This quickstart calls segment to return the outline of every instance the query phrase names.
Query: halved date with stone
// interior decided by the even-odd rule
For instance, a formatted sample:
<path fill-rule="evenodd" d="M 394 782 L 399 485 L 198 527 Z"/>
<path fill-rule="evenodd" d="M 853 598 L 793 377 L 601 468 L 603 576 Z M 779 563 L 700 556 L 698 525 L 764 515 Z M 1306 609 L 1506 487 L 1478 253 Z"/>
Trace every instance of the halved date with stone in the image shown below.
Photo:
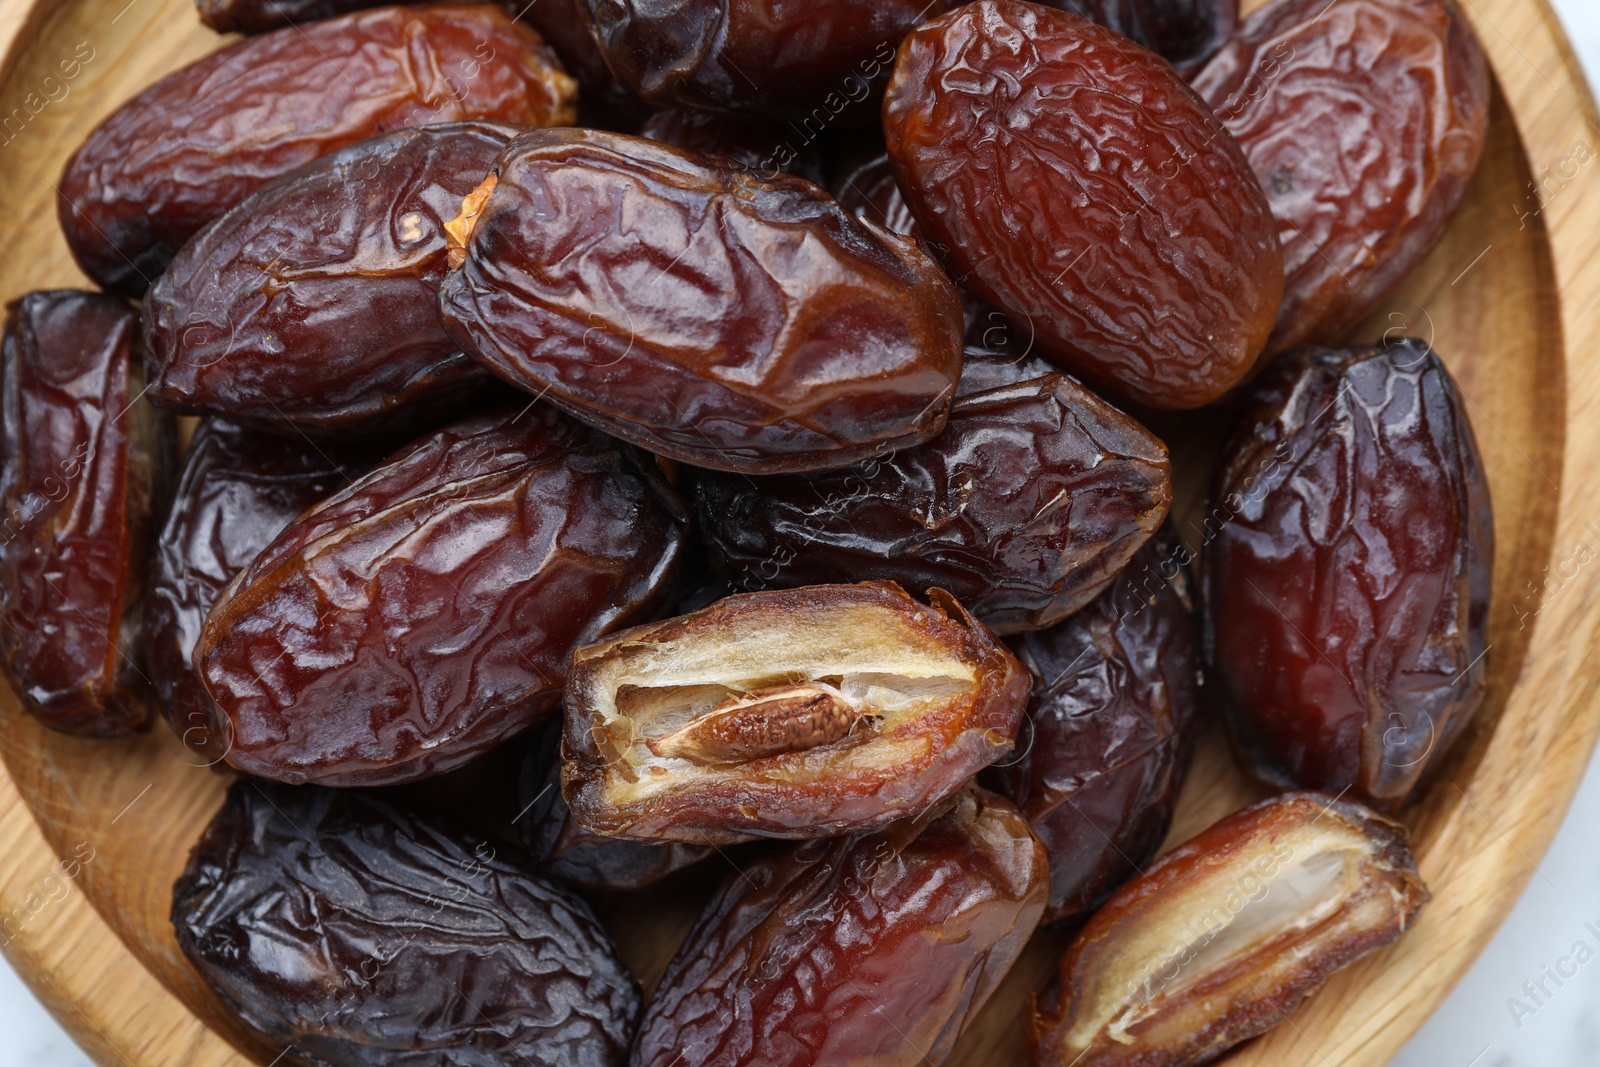
<path fill-rule="evenodd" d="M 149 718 L 137 666 L 149 541 L 174 461 L 173 424 L 143 401 L 139 375 L 129 362 L 136 321 L 133 310 L 119 298 L 63 289 L 28 294 L 8 307 L 3 343 L 3 447 L 0 464 L 0 666 L 25 709 L 54 730 L 90 737 L 121 737 L 141 727 Z"/>
<path fill-rule="evenodd" d="M 995 795 L 971 788 L 937 810 L 868 835 L 778 847 L 729 877 L 669 966 L 643 1021 L 630 1063 L 635 1067 L 830 1067 L 847 1064 L 901 1067 L 938 1065 L 1008 972 L 1037 924 L 1046 893 L 1047 873 L 1042 851 L 1016 809 Z"/>
<path fill-rule="evenodd" d="M 1276 216 L 1287 276 L 1284 300 L 1269 348 L 1276 353 L 1308 341 L 1331 342 L 1356 323 L 1434 248 L 1455 212 L 1480 161 L 1485 141 L 1490 92 L 1487 64 L 1473 29 L 1449 0 L 1339 0 L 1276 0 L 1254 12 L 1234 38 L 1195 76 L 1194 85 L 1239 142 Z"/>
<path fill-rule="evenodd" d="M 509 846 L 465 837 L 360 793 L 241 780 L 234 784 L 174 887 L 171 917 L 182 953 L 234 1014 L 277 1046 L 290 1046 L 299 1061 L 334 1067 L 474 1067 L 515 1062 L 533 1067 L 622 1067 L 639 1007 L 639 991 L 586 902 L 533 872 L 528 859 Z"/>
<path fill-rule="evenodd" d="M 218 717 L 192 656 L 206 617 L 222 590 L 283 530 L 304 511 L 348 486 L 378 458 L 249 430 L 221 420 L 204 420 L 187 444 L 172 506 L 157 540 L 145 610 L 145 663 L 157 705 L 188 748 L 209 758 L 220 759 L 231 741 L 227 720 Z"/>
<path fill-rule="evenodd" d="M 1165 856 L 1098 910 L 1064 955 L 1055 1001 L 1033 1020 L 1033 1067 L 1187 1067 L 1211 1061 L 1235 1045 L 1284 1021 L 1335 972 L 1402 936 L 1428 898 L 1403 828 L 1351 802 L 1316 793 L 1293 793 L 1270 799 L 1228 817 Z"/>
<path fill-rule="evenodd" d="M 919 245 L 854 220 L 816 186 L 784 175 L 758 179 L 655 141 L 569 128 L 530 132 L 511 143 L 485 185 L 468 200 L 458 224 L 465 262 L 445 279 L 440 303 L 450 335 L 502 377 L 615 435 L 684 463 L 747 473 L 835 468 L 925 440 L 942 429 L 961 366 L 962 312 L 953 286 Z"/>
<path fill-rule="evenodd" d="M 438 287 L 446 271 L 446 226 L 521 126 L 461 122 L 404 130 L 371 139 L 309 164 L 255 192 L 188 242 L 151 289 L 143 306 L 146 371 L 152 401 L 181 411 L 218 413 L 236 422 L 315 436 L 401 433 L 425 421 L 444 422 L 452 405 L 492 379 L 450 340 L 438 318 Z"/>
<path fill-rule="evenodd" d="M 563 796 L 561 784 L 560 724 L 541 726 L 526 751 L 519 778 L 518 815 L 514 826 L 543 873 L 585 890 L 608 892 L 631 891 L 645 888 L 711 855 L 711 847 L 677 842 L 645 843 L 602 836 L 586 830 L 574 820 Z"/>
<path fill-rule="evenodd" d="M 1244 766 L 1270 784 L 1342 791 L 1384 808 L 1403 804 L 1454 741 L 1484 698 L 1494 531 L 1488 484 L 1462 398 L 1441 359 L 1420 340 L 1406 339 L 1385 346 L 1349 350 L 1303 349 L 1277 362 L 1250 395 L 1217 474 L 1212 503 L 1216 526 L 1204 559 L 1206 646 L 1210 673 L 1220 685 L 1234 747 Z"/>
<path fill-rule="evenodd" d="M 1196 737 L 1199 671 L 1196 627 L 1186 568 L 1188 550 L 1164 533 L 1145 545 L 1108 590 L 1083 609 L 1052 628 L 1019 636 L 1010 645 L 1035 678 L 1028 714 L 1018 734 L 1018 755 L 985 773 L 998 790 L 1016 802 L 1045 847 L 1051 869 L 1048 921 L 1070 921 L 1084 917 L 1152 858 L 1165 839 Z"/>
<path fill-rule="evenodd" d="M 1165 446 L 1138 424 L 1065 375 L 1053 375 L 966 395 L 955 402 L 945 429 L 930 442 L 841 471 L 756 478 L 701 471 L 692 481 L 698 524 L 714 567 L 742 589 L 793 587 L 851 578 L 894 581 L 909 589 L 943 588 L 986 625 L 1001 634 L 1050 626 L 1098 596 L 1164 519 L 1171 500 L 1170 464 Z"/>
<path fill-rule="evenodd" d="M 1125 399 L 1160 408 L 1195 408 L 1219 399 L 1253 369 L 1276 320 L 1283 287 L 1282 259 L 1270 209 L 1236 143 L 1168 64 L 1130 41 L 1077 16 L 1018 0 L 978 0 L 917 28 L 903 42 L 883 109 L 888 152 L 923 237 L 939 246 L 956 282 L 1008 314 L 1018 327 L 1035 330 L 1040 350 L 1077 375 Z"/>
<path fill-rule="evenodd" d="M 230 45 L 160 80 L 103 120 L 69 162 L 59 184 L 58 213 L 69 247 L 83 271 L 106 289 L 141 296 L 191 236 L 269 181 L 321 156 L 376 135 L 402 128 L 478 118 L 527 125 L 571 123 L 576 85 L 537 35 L 493 4 L 389 6 L 274 31 Z"/>
<path fill-rule="evenodd" d="M 841 122 L 864 126 L 874 118 L 870 101 L 890 75 L 896 46 L 912 26 L 948 5 L 948 0 L 691 0 L 665 5 L 647 0 L 581 0 L 603 56 L 620 81 L 640 98 L 654 105 L 749 114 L 791 120 L 814 136 Z"/>
<path fill-rule="evenodd" d="M 934 590 L 931 608 L 889 582 L 734 595 L 694 614 L 635 628 L 575 651 L 566 694 L 564 793 L 577 820 L 594 833 L 639 840 L 727 843 L 758 836 L 808 838 L 861 831 L 924 812 L 957 791 L 972 775 L 1010 750 L 1027 697 L 1028 674 L 1004 646 L 947 595 Z"/>
<path fill-rule="evenodd" d="M 1133 40 L 1166 58 L 1180 72 L 1189 72 L 1205 61 L 1227 41 L 1238 23 L 1238 0 L 1041 0 L 1044 4 L 1083 16 Z"/>
<path fill-rule="evenodd" d="M 251 774 L 284 781 L 347 785 L 397 784 L 452 769 L 538 721 L 558 702 L 572 648 L 645 615 L 671 591 L 683 540 L 682 504 L 650 464 L 545 405 L 516 406 L 468 418 L 423 438 L 302 517 L 272 542 L 221 596 L 207 617 L 195 655 L 209 691 L 231 728 L 230 765 Z"/>

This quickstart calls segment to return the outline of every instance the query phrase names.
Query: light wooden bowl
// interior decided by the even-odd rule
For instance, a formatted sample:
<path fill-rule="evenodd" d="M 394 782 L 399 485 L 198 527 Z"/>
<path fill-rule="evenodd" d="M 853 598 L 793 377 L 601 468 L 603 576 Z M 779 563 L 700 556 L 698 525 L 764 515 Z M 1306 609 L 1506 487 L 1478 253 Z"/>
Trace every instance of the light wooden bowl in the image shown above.
<path fill-rule="evenodd" d="M 1230 1063 L 1278 1067 L 1382 1064 L 1412 1035 L 1485 945 L 1537 867 L 1589 759 L 1600 724 L 1596 630 L 1600 622 L 1600 566 L 1580 566 L 1600 540 L 1600 193 L 1595 107 L 1557 21 L 1544 0 L 1460 0 L 1489 54 L 1499 86 L 1483 168 L 1443 244 L 1360 332 L 1369 339 L 1395 328 L 1431 339 L 1458 377 L 1487 463 L 1497 514 L 1496 598 L 1490 633 L 1490 697 L 1474 732 L 1444 766 L 1425 802 L 1407 817 L 1434 902 L 1398 945 L 1341 974 L 1288 1024 L 1241 1050 Z M 225 776 L 193 765 L 165 728 L 128 743 L 87 742 L 52 734 L 20 712 L 10 690 L 0 691 L 0 945 L 27 982 L 98 1062 L 131 1067 L 268 1063 L 280 1052 L 252 1042 L 202 986 L 179 953 L 167 920 L 171 884 L 224 791 Z M 197 23 L 190 0 L 0 0 L 0 216 L 7 240 L 0 261 L 0 299 L 32 289 L 84 284 L 56 228 L 53 183 L 69 153 L 104 114 L 167 71 L 215 48 L 219 40 Z M 951 1060 L 963 1067 L 1010 1067 L 1022 1061 L 1019 1016 L 1026 995 L 1051 971 L 1059 944 L 1042 933 Z M 625 954 L 647 987 L 655 981 L 693 917 L 693 900 L 675 899 L 607 913 Z M 1204 741 L 1172 835 L 1180 841 L 1253 796 L 1214 735 Z M 1177 442 L 1192 516 L 1213 432 Z M 62 60 L 77 60 L 74 78 L 61 77 Z"/>

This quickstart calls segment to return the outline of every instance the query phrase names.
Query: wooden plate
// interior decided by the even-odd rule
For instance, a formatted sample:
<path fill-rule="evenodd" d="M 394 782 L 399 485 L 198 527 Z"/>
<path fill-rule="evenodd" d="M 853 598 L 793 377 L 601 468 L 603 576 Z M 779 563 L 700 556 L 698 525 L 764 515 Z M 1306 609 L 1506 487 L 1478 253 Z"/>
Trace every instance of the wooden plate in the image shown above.
<path fill-rule="evenodd" d="M 1600 539 L 1600 269 L 1594 250 L 1600 222 L 1596 111 L 1555 17 L 1544 0 L 1460 0 L 1487 49 L 1499 86 L 1483 168 L 1444 243 L 1360 332 L 1368 338 L 1396 329 L 1426 337 L 1440 349 L 1460 382 L 1487 462 L 1497 512 L 1496 598 L 1490 633 L 1490 699 L 1473 733 L 1445 765 L 1425 802 L 1408 818 L 1434 901 L 1401 943 L 1340 975 L 1288 1024 L 1241 1050 L 1231 1063 L 1277 1067 L 1384 1064 L 1471 965 L 1531 876 L 1576 788 L 1600 728 L 1596 631 L 1600 621 L 1600 566 L 1589 566 Z M 194 766 L 164 728 L 127 743 L 86 742 L 52 734 L 21 713 L 10 690 L 0 691 L 0 945 L 31 987 L 100 1063 L 136 1066 L 270 1063 L 281 1051 L 254 1043 L 204 990 L 180 956 L 167 921 L 170 886 L 226 786 L 223 774 Z M 160 75 L 217 47 L 218 39 L 198 24 L 190 0 L 0 0 L 0 299 L 32 289 L 83 284 L 56 227 L 53 182 L 70 152 L 108 111 Z M 966 1067 L 1020 1064 L 1023 998 L 1053 968 L 1056 941 L 1042 934 L 950 1061 Z M 697 887 L 691 881 L 647 909 L 612 909 L 608 919 L 645 985 L 653 983 L 692 918 Z M 1213 736 L 1203 746 L 1172 835 L 1183 839 L 1253 796 Z M 1201 538 L 1198 490 L 1217 435 L 1188 428 L 1173 439 L 1185 478 L 1190 537 Z"/>

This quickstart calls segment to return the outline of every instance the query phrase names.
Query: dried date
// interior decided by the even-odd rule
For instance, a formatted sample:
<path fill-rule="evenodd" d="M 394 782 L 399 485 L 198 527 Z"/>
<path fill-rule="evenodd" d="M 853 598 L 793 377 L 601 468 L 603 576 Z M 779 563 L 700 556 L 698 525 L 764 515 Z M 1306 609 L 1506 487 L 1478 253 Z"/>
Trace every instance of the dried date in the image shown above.
<path fill-rule="evenodd" d="M 672 961 L 640 1027 L 631 1067 L 828 1067 L 846 1064 L 910 1067 L 942 1063 L 967 1021 L 974 1018 L 1020 954 L 1044 906 L 1047 875 L 1043 852 L 1015 808 L 994 795 L 969 789 L 939 811 L 868 835 L 780 847 L 729 877 Z"/>
<path fill-rule="evenodd" d="M 1002 634 L 1051 626 L 1098 596 L 1164 519 L 1172 497 L 1170 466 L 1165 446 L 1140 425 L 1064 374 L 1048 376 L 965 395 L 954 404 L 946 428 L 931 442 L 844 470 L 757 478 L 702 472 L 692 480 L 697 526 L 708 547 L 712 567 L 742 589 L 787 588 L 849 578 L 894 581 L 909 589 L 943 588 L 988 627 Z"/>
<path fill-rule="evenodd" d="M 58 215 L 69 247 L 83 271 L 106 289 L 140 296 L 190 237 L 267 182 L 321 156 L 393 129 L 480 118 L 532 126 L 572 122 L 575 85 L 537 35 L 493 5 L 428 4 L 386 7 L 266 33 L 228 46 L 160 80 L 107 117 L 70 159 L 58 187 Z"/>
<path fill-rule="evenodd" d="M 1019 756 L 990 771 L 997 789 L 1016 803 L 1045 847 L 1051 868 L 1048 922 L 1083 918 L 1153 858 L 1165 838 L 1196 736 L 1199 670 L 1196 628 L 1185 563 L 1187 551 L 1164 534 L 1146 545 L 1106 593 L 1055 627 L 1013 639 L 1011 648 L 1035 678 L 1027 717 L 1018 735 Z"/>
<path fill-rule="evenodd" d="M 230 765 L 248 774 L 297 783 L 376 785 L 410 781 L 457 767 L 539 720 L 558 702 L 571 648 L 645 615 L 671 592 L 683 541 L 682 504 L 648 463 L 543 404 L 499 409 L 453 424 L 413 444 L 292 524 L 225 591 L 207 616 L 196 653 L 209 692 L 231 728 Z"/>
<path fill-rule="evenodd" d="M 584 126 L 593 126 L 596 116 L 607 121 L 635 116 L 644 109 L 639 100 L 624 88 L 610 69 L 589 26 L 582 0 L 503 0 L 518 18 L 525 18 L 555 50 L 566 67 L 582 86 L 580 103 Z"/>
<path fill-rule="evenodd" d="M 1484 150 L 1490 93 L 1487 64 L 1473 30 L 1453 3 L 1443 0 L 1396 3 L 1391 0 L 1276 0 L 1252 14 L 1235 37 L 1196 76 L 1194 84 L 1239 143 L 1259 179 L 1277 220 L 1288 282 L 1269 350 L 1283 351 L 1305 342 L 1331 342 L 1353 326 L 1433 249 L 1459 206 Z"/>
<path fill-rule="evenodd" d="M 203 24 L 220 33 L 236 33 L 253 34 L 288 26 L 332 17 L 382 5 L 384 0 L 196 0 L 199 17 Z"/>
<path fill-rule="evenodd" d="M 136 317 L 126 302 L 101 294 L 62 290 L 31 293 L 8 306 L 3 342 L 3 448 L 0 457 L 0 666 L 25 709 L 53 730 L 90 737 L 120 737 L 141 728 L 148 718 L 137 662 L 151 525 L 163 504 L 175 443 L 172 424 L 144 402 L 137 370 L 129 365 Z"/>
<path fill-rule="evenodd" d="M 561 791 L 560 727 L 541 727 L 538 735 L 528 747 L 519 778 L 519 816 L 516 822 L 522 840 L 545 874 L 586 890 L 606 892 L 636 891 L 650 886 L 711 854 L 711 847 L 674 842 L 649 843 L 620 840 L 587 832 L 573 819 Z"/>
<path fill-rule="evenodd" d="M 1218 470 L 1211 507 L 1215 528 L 1204 561 L 1207 668 L 1222 688 L 1233 745 L 1246 767 L 1271 784 L 1343 791 L 1384 808 L 1402 804 L 1457 736 L 1485 696 L 1486 638 L 1494 539 L 1490 497 L 1477 447 L 1459 392 L 1441 360 L 1421 341 L 1408 339 L 1383 347 L 1346 350 L 1303 349 L 1279 361 L 1252 393 Z"/>
<path fill-rule="evenodd" d="M 926 440 L 942 428 L 960 370 L 962 318 L 956 291 L 917 244 L 858 223 L 814 185 L 784 175 L 758 179 L 656 142 L 592 130 L 534 130 L 511 143 L 485 185 L 470 198 L 455 229 L 464 261 L 443 283 L 440 306 L 450 335 L 504 378 L 612 434 L 684 463 L 747 473 L 827 469 Z"/>
<path fill-rule="evenodd" d="M 215 413 L 253 426 L 322 436 L 389 435 L 444 421 L 439 415 L 492 380 L 482 366 L 455 346 L 438 319 L 438 288 L 447 268 L 446 225 L 520 128 L 504 124 L 456 123 L 395 131 L 324 157 L 260 189 L 191 238 L 150 290 L 144 305 L 145 372 L 153 402 L 179 411 Z"/>
<path fill-rule="evenodd" d="M 1223 46 L 1235 29 L 1238 18 L 1238 0 L 1041 0 L 1046 4 L 1087 18 L 1135 41 L 1168 59 L 1181 74 L 1192 71 Z"/>
<path fill-rule="evenodd" d="M 506 846 L 462 837 L 360 793 L 239 781 L 199 842 L 174 888 L 171 916 L 180 949 L 206 982 L 246 1024 L 305 1060 L 328 1067 L 483 1067 L 514 1062 L 532 1067 L 622 1067 L 639 1005 L 639 991 L 586 902 L 533 873 L 527 859 Z"/>
<path fill-rule="evenodd" d="M 199 426 L 186 449 L 173 503 L 157 540 L 145 610 L 145 664 L 156 701 L 174 732 L 196 753 L 219 760 L 230 743 L 227 721 L 216 716 L 193 655 L 206 615 L 225 587 L 298 515 L 347 486 L 377 458 L 341 452 L 337 461 L 323 448 L 249 430 L 221 420 L 206 420 Z"/>
<path fill-rule="evenodd" d="M 1417 873 L 1404 828 L 1348 801 L 1313 793 L 1294 793 L 1273 798 L 1233 814 L 1168 854 L 1096 912 L 1062 959 L 1057 1002 L 1033 1020 L 1033 1067 L 1185 1067 L 1210 1062 L 1232 1046 L 1266 1031 L 1289 1016 L 1336 971 L 1402 936 L 1430 895 Z"/>
<path fill-rule="evenodd" d="M 956 792 L 975 772 L 1009 752 L 1026 702 L 1028 674 L 1000 643 L 947 595 L 934 590 L 929 608 L 887 582 L 734 595 L 694 614 L 635 628 L 575 651 L 565 699 L 563 792 L 578 822 L 591 832 L 628 839 L 720 844 L 757 836 L 807 838 L 862 831 L 925 811 Z"/>
<path fill-rule="evenodd" d="M 1080 17 L 1017 0 L 980 0 L 918 27 L 903 42 L 883 109 L 888 151 L 902 189 L 926 239 L 947 249 L 943 256 L 957 282 L 1037 334 L 1038 348 L 1067 369 L 1118 396 L 1157 408 L 1196 408 L 1220 398 L 1254 367 L 1277 315 L 1284 281 L 1272 214 L 1238 146 L 1170 66 L 1137 45 Z"/>
<path fill-rule="evenodd" d="M 644 0 L 582 0 L 602 54 L 624 87 L 651 104 L 794 120 L 819 132 L 842 121 L 864 126 L 873 116 L 870 102 L 889 75 L 896 45 L 910 28 L 947 4 L 944 0 L 693 0 L 665 5 Z"/>
<path fill-rule="evenodd" d="M 701 154 L 718 157 L 731 166 L 748 171 L 755 177 L 769 177 L 785 172 L 820 185 L 825 185 L 825 168 L 821 153 L 814 143 L 803 143 L 798 149 L 790 142 L 789 127 L 739 117 L 678 109 L 663 109 L 647 118 L 639 130 L 640 136 Z"/>

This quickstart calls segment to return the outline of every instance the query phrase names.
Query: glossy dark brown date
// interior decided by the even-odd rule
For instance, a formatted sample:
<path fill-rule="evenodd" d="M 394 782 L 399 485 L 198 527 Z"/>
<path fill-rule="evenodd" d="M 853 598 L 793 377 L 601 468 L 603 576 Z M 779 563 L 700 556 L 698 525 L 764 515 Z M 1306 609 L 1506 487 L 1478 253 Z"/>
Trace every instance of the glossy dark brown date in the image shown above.
<path fill-rule="evenodd" d="M 116 737 L 138 730 L 149 718 L 137 664 L 150 529 L 163 503 L 176 445 L 172 424 L 143 401 L 138 371 L 129 364 L 136 319 L 126 302 L 101 294 L 63 290 L 31 293 L 8 306 L 3 338 L 3 449 L 0 453 L 0 665 L 25 709 L 54 730 L 90 737 Z"/>
<path fill-rule="evenodd" d="M 552 723 L 553 728 L 542 726 L 528 747 L 519 778 L 519 800 L 516 824 L 520 837 L 545 874 L 586 890 L 605 892 L 637 891 L 711 855 L 711 847 L 674 842 L 648 843 L 622 840 L 590 833 L 573 819 L 561 791 L 560 726 Z"/>
<path fill-rule="evenodd" d="M 402 783 L 457 767 L 537 721 L 558 702 L 571 648 L 640 617 L 671 592 L 683 539 L 681 504 L 648 462 L 542 404 L 501 409 L 460 421 L 416 442 L 288 527 L 224 592 L 207 617 L 195 655 L 209 691 L 231 728 L 230 766 L 281 781 L 345 785 Z"/>
<path fill-rule="evenodd" d="M 743 589 L 795 587 L 851 578 L 894 581 L 909 589 L 943 588 L 989 628 L 1003 634 L 1050 626 L 1098 596 L 1163 520 L 1171 500 L 1170 464 L 1164 444 L 1065 374 L 1052 375 L 967 395 L 956 401 L 945 429 L 932 441 L 845 470 L 757 479 L 703 471 L 692 480 L 697 522 L 714 568 Z"/>
<path fill-rule="evenodd" d="M 227 719 L 218 717 L 192 656 L 207 614 L 225 587 L 284 529 L 302 512 L 346 487 L 377 457 L 337 452 L 344 462 L 331 458 L 327 448 L 249 430 L 215 419 L 202 422 L 186 448 L 173 502 L 157 541 L 145 610 L 145 664 L 158 707 L 187 746 L 207 759 L 220 759 L 231 741 Z"/>
<path fill-rule="evenodd" d="M 381 5 L 384 0 L 196 0 L 199 17 L 205 25 L 221 33 L 259 33 L 285 26 L 323 19 Z"/>
<path fill-rule="evenodd" d="M 522 128 L 502 124 L 458 123 L 403 130 L 368 140 L 313 162 L 257 191 L 190 239 L 150 290 L 143 311 L 146 371 L 152 401 L 183 412 L 210 412 L 250 425 L 315 436 L 390 435 L 445 420 L 453 402 L 479 390 L 491 378 L 475 360 L 458 350 L 439 322 L 436 294 L 447 267 L 445 225 L 492 166 L 499 152 Z"/>
<path fill-rule="evenodd" d="M 691 615 L 634 628 L 575 651 L 565 699 L 563 791 L 578 822 L 591 832 L 636 840 L 721 844 L 757 836 L 807 838 L 868 830 L 925 811 L 957 792 L 978 770 L 1009 752 L 1027 699 L 1028 674 L 1002 644 L 943 592 L 932 592 L 933 606 L 923 605 L 889 582 L 754 593 L 730 597 Z"/>
<path fill-rule="evenodd" d="M 510 144 L 485 187 L 486 198 L 463 211 L 464 264 L 445 278 L 441 310 L 452 337 L 505 379 L 624 439 L 683 462 L 746 473 L 834 468 L 926 440 L 942 428 L 960 370 L 962 315 L 955 289 L 917 244 L 861 224 L 812 184 L 783 175 L 756 179 L 699 156 L 641 138 L 572 129 L 531 131 Z"/>
<path fill-rule="evenodd" d="M 825 185 L 825 167 L 821 152 L 813 143 L 801 142 L 797 147 L 791 126 L 738 117 L 679 109 L 664 109 L 649 116 L 638 131 L 640 136 L 690 151 L 720 158 L 758 178 L 786 172 L 820 185 Z"/>
<path fill-rule="evenodd" d="M 1232 740 L 1244 765 L 1273 785 L 1328 789 L 1388 808 L 1404 803 L 1462 730 L 1485 695 L 1487 621 L 1494 542 L 1493 517 L 1481 460 L 1461 396 L 1440 358 L 1419 340 L 1408 339 L 1382 347 L 1349 350 L 1303 349 L 1280 360 L 1252 392 L 1217 473 L 1209 522 L 1215 529 L 1204 558 L 1208 669 L 1225 698 Z"/>
<path fill-rule="evenodd" d="M 914 1067 L 943 1062 L 966 1023 L 976 1016 L 1017 958 L 1040 917 L 1048 879 L 1043 852 L 1015 808 L 992 794 L 970 789 L 940 810 L 869 835 L 779 847 L 729 877 L 669 966 L 641 1025 L 631 1067 L 833 1067 L 845 1064 Z"/>
<path fill-rule="evenodd" d="M 1271 211 L 1236 143 L 1167 63 L 1117 34 L 1076 16 L 1018 0 L 978 0 L 915 29 L 902 44 L 883 110 L 889 156 L 923 236 L 941 254 L 957 283 L 1006 313 L 1017 327 L 1034 330 L 1040 351 L 1096 386 L 1153 408 L 1194 408 L 1219 399 L 1255 367 L 1277 315 L 1283 287 L 1282 261 Z"/>
<path fill-rule="evenodd" d="M 639 991 L 586 902 L 534 873 L 525 856 L 502 844 L 467 839 L 360 793 L 247 781 L 235 782 L 174 887 L 171 917 L 181 950 L 203 979 L 245 1023 L 302 1061 L 333 1067 L 483 1067 L 514 1062 L 535 1067 L 622 1067 L 639 1005 Z"/>
<path fill-rule="evenodd" d="M 1015 638 L 1010 645 L 1035 678 L 1028 714 L 1018 736 L 1017 756 L 988 773 L 998 789 L 1016 802 L 1045 847 L 1051 870 L 1048 922 L 1081 919 L 1153 858 L 1166 836 L 1197 733 L 1199 665 L 1196 630 L 1186 568 L 1188 551 L 1165 534 L 1145 546 L 1104 594 L 1056 627 Z"/>
<path fill-rule="evenodd" d="M 1466 192 L 1484 149 L 1490 92 L 1487 64 L 1474 32 L 1458 8 L 1447 0 L 1339 0 L 1276 0 L 1254 12 L 1235 37 L 1195 77 L 1194 85 L 1237 139 L 1258 178 L 1276 217 L 1287 277 L 1285 296 L 1269 349 L 1282 352 L 1304 342 L 1331 343 L 1376 306 L 1436 245 Z"/>
<path fill-rule="evenodd" d="M 492 4 L 389 6 L 274 31 L 230 45 L 160 80 L 97 125 L 68 163 L 58 186 L 58 213 L 69 247 L 84 272 L 106 289 L 141 296 L 191 236 L 267 182 L 323 155 L 393 129 L 472 119 L 498 120 L 529 126 L 572 122 L 575 85 L 537 35 Z"/>
<path fill-rule="evenodd" d="M 603 56 L 620 81 L 638 97 L 655 105 L 751 114 L 793 120 L 821 131 L 842 121 L 865 126 L 874 116 L 869 102 L 888 78 L 897 44 L 913 25 L 946 6 L 946 0 L 693 0 L 665 5 L 647 0 L 582 0 Z"/>
<path fill-rule="evenodd" d="M 1238 18 L 1238 0 L 1041 0 L 1044 4 L 1082 16 L 1136 41 L 1167 59 L 1181 72 L 1191 71 L 1217 51 L 1235 30 Z"/>

